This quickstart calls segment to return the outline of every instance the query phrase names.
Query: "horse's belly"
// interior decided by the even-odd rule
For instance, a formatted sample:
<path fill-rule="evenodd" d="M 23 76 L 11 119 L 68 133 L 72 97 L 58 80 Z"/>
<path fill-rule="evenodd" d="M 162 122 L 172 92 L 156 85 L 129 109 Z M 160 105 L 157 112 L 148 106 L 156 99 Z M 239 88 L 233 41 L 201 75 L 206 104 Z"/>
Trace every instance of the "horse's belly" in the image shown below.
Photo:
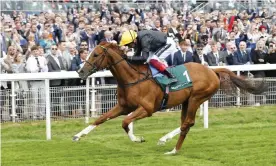
<path fill-rule="evenodd" d="M 181 104 L 187 100 L 188 100 L 188 99 L 190 95 L 190 88 L 185 88 L 187 89 L 178 90 L 180 91 L 170 92 L 169 97 L 169 98 L 168 102 L 167 107 L 171 108 L 170 107 L 178 106 L 177 105 Z"/>

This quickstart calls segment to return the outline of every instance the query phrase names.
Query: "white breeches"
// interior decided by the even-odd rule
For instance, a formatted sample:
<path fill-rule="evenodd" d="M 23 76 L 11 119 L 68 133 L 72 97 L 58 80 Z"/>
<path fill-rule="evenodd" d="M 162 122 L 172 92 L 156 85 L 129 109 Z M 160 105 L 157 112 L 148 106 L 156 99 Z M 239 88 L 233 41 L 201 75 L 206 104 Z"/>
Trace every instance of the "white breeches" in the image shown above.
<path fill-rule="evenodd" d="M 150 60 L 151 59 L 155 59 L 159 61 L 160 62 L 161 62 L 167 66 L 168 66 L 166 61 L 165 60 L 166 57 L 170 55 L 173 56 L 173 55 L 177 50 L 178 52 L 177 47 L 177 46 L 174 40 L 173 39 L 173 38 L 168 37 L 167 40 L 167 44 L 170 44 L 170 47 L 169 47 L 160 54 L 162 55 L 156 56 L 154 52 L 150 52 L 149 58 L 147 60 L 148 63 Z"/>

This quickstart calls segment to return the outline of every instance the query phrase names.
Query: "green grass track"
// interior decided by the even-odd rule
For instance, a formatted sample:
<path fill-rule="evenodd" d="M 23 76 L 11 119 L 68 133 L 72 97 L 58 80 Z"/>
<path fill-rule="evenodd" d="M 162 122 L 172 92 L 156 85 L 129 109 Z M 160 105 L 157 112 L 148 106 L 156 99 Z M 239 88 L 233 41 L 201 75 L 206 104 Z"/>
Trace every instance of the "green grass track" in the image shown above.
<path fill-rule="evenodd" d="M 157 146 L 157 141 L 165 134 L 179 126 L 180 122 L 180 112 L 162 113 L 157 113 L 150 117 L 134 123 L 134 131 L 137 136 L 144 136 L 147 142 L 141 143 L 135 143 L 131 142 L 121 127 L 123 117 L 118 118 L 107 122 L 97 128 L 79 142 L 71 142 L 72 136 L 86 127 L 83 119 L 73 120 L 52 121 L 52 141 L 45 141 L 45 121 L 34 122 L 10 123 L 1 124 L 1 161 L 2 166 L 111 166 L 199 166 L 218 166 L 222 165 L 233 166 L 276 166 L 276 106 L 265 107 L 214 109 L 209 109 L 209 129 L 203 129 L 203 117 L 196 116 L 196 125 L 191 128 L 180 152 L 174 156 L 168 156 L 163 153 L 172 150 L 176 143 L 178 136 L 163 146 Z"/>

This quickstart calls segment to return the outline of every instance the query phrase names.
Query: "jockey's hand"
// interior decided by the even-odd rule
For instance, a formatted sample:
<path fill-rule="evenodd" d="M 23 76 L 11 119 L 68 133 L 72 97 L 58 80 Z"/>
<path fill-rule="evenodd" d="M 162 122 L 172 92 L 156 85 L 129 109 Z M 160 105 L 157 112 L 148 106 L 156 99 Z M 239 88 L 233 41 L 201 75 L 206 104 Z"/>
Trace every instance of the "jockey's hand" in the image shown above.
<path fill-rule="evenodd" d="M 121 50 L 125 52 L 127 52 L 128 48 L 127 46 L 121 46 L 120 49 Z"/>
<path fill-rule="evenodd" d="M 132 57 L 134 54 L 135 53 L 131 51 L 133 50 L 128 50 L 126 54 L 128 57 Z"/>
<path fill-rule="evenodd" d="M 113 40 L 112 39 L 111 43 L 116 44 L 117 44 L 117 41 Z"/>

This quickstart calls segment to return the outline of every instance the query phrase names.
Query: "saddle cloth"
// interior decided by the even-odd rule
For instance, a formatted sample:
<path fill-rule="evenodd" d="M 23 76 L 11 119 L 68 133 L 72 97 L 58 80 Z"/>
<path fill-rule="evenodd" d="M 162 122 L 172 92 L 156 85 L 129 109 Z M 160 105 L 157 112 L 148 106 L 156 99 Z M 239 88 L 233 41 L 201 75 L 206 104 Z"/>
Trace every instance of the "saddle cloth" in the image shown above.
<path fill-rule="evenodd" d="M 184 65 L 180 65 L 172 67 L 167 68 L 167 70 L 171 73 L 177 78 L 178 82 L 169 85 L 171 81 L 170 78 L 169 78 L 161 73 L 159 73 L 159 71 L 152 66 L 150 64 L 150 69 L 152 73 L 152 75 L 155 81 L 160 85 L 162 90 L 165 91 L 167 86 L 169 86 L 169 92 L 177 91 L 182 89 L 187 88 L 192 86 L 192 81 L 188 72 L 188 71 Z"/>

